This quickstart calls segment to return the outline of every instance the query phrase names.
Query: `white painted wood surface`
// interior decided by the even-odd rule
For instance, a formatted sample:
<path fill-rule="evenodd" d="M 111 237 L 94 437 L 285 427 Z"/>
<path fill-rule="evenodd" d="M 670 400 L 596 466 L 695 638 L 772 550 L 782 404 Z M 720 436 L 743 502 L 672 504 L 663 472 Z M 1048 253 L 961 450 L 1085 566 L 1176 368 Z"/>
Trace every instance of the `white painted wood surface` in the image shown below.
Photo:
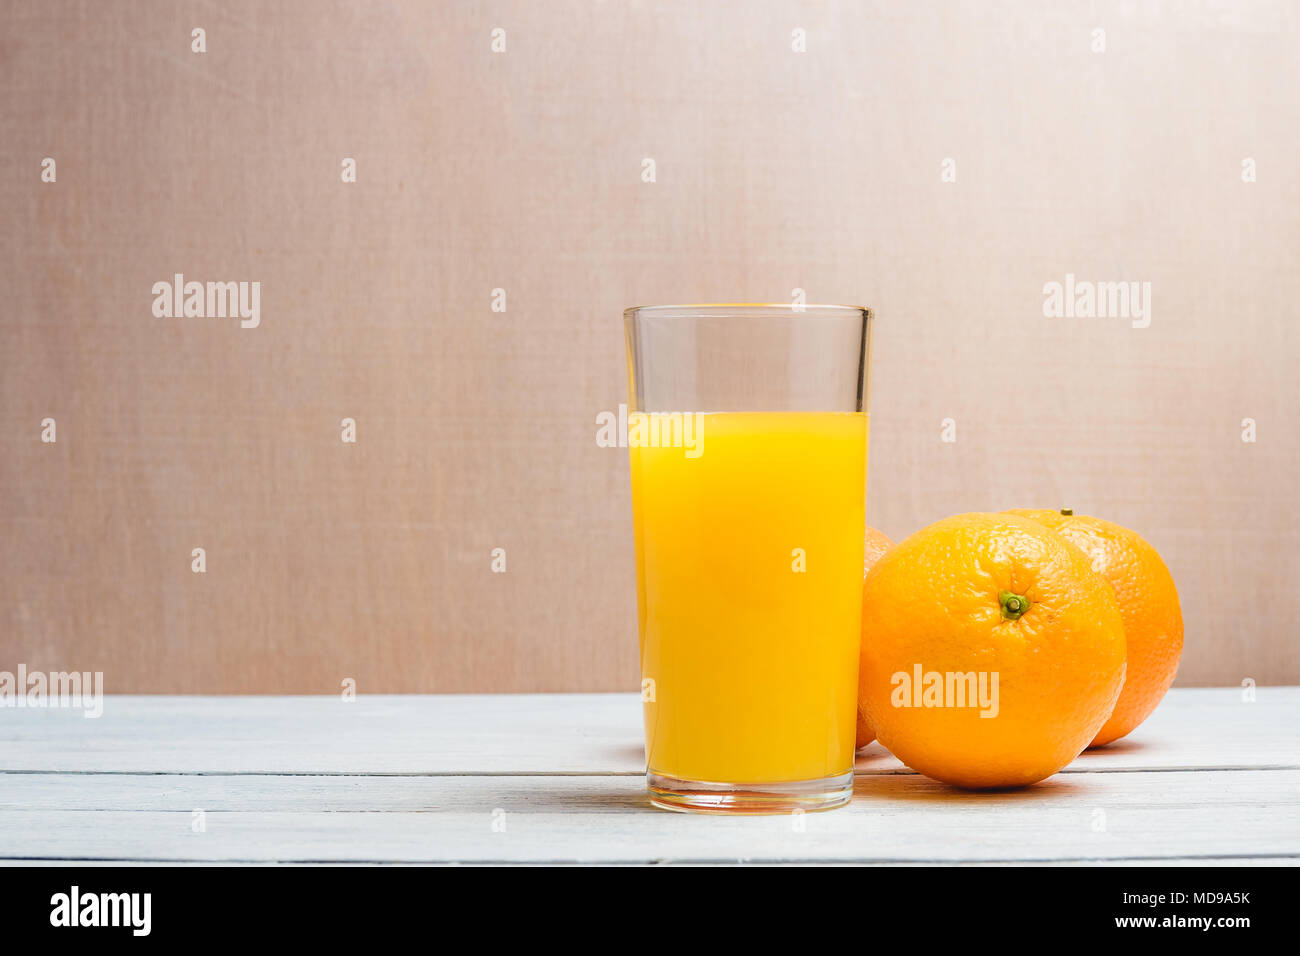
<path fill-rule="evenodd" d="M 1300 860 L 1300 688 L 1262 688 L 1246 703 L 1239 689 L 1176 689 L 1131 740 L 1082 756 L 1057 777 L 1024 791 L 993 794 L 964 794 L 912 773 L 876 745 L 859 756 L 855 801 L 845 809 L 801 817 L 729 818 L 675 814 L 651 809 L 645 800 L 639 700 L 631 694 L 491 696 L 316 698 L 108 697 L 99 720 L 69 709 L 0 709 L 0 861 L 255 862 L 622 862 L 693 861 L 1289 863 Z M 193 830 L 196 810 L 203 810 L 204 830 Z"/>

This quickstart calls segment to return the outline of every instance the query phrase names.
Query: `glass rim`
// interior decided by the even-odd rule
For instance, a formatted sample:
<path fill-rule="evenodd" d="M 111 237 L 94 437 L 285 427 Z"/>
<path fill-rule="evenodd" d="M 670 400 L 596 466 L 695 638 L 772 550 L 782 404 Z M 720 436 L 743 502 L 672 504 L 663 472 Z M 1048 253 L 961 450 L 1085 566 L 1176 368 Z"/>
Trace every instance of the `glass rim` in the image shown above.
<path fill-rule="evenodd" d="M 874 311 L 868 307 L 839 304 L 798 304 L 787 302 L 783 303 L 698 303 L 643 305 L 626 308 L 623 314 L 626 319 L 641 313 L 656 313 L 676 318 L 715 317 L 714 312 L 730 312 L 738 317 L 748 313 L 771 315 L 783 313 L 794 315 L 806 315 L 810 312 L 832 315 L 854 313 L 874 319 Z"/>

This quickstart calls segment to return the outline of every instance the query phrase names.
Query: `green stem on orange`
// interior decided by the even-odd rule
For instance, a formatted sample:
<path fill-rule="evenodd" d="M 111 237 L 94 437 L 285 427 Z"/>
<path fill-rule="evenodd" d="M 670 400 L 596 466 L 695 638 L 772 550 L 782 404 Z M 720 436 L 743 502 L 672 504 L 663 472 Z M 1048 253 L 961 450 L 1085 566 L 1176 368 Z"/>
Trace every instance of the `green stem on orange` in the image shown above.
<path fill-rule="evenodd" d="M 1018 619 L 1030 608 L 1030 602 L 1026 597 L 1004 590 L 999 592 L 999 601 L 1002 615 L 1005 620 L 1013 621 Z"/>
<path fill-rule="evenodd" d="M 1062 508 L 1064 509 L 1060 509 L 1060 514 L 1063 516 L 1072 516 L 1073 514 L 1072 509 L 1066 509 Z"/>

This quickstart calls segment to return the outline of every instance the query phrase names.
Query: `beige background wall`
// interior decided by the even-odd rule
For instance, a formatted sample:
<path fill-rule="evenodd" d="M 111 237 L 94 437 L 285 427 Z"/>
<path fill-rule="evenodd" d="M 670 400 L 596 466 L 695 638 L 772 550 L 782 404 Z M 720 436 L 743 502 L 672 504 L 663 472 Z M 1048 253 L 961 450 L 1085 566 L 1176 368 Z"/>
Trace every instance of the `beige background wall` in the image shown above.
<path fill-rule="evenodd" d="M 644 302 L 790 299 L 871 304 L 877 311 L 869 521 L 896 537 L 958 510 L 1068 505 L 1134 526 L 1161 549 L 1179 582 L 1188 632 L 1180 684 L 1297 683 L 1300 272 L 1300 16 L 1294 3 L 851 3 L 45 3 L 5 3 L 0 21 L 0 668 L 103 670 L 109 691 L 330 693 L 351 676 L 362 691 L 609 690 L 636 686 L 635 611 L 625 451 L 595 446 L 595 415 L 625 400 L 620 310 Z M 262 282 L 261 327 L 244 330 L 234 320 L 154 318 L 151 286 L 179 271 L 191 279 Z M 1065 278 L 1152 282 L 1152 321 L 1044 318 L 1042 286 Z M 356 418 L 358 444 L 340 442 L 341 418 Z M 507 549 L 507 574 L 490 573 L 492 548 Z M 340 182 L 342 158 L 357 159 L 358 182 Z M 57 419 L 57 444 L 41 443 L 42 418 Z M 191 53 L 191 28 L 206 29 L 207 53 Z M 190 572 L 194 547 L 206 548 L 207 573 Z M 506 28 L 506 53 L 490 51 L 493 27 Z M 57 182 L 40 182 L 45 156 L 57 160 Z M 807 30 L 807 53 L 791 51 L 792 29 Z M 507 289 L 507 313 L 489 309 L 496 287 Z M 641 182 L 643 158 L 656 159 L 657 182 Z M 955 419 L 957 442 L 940 441 L 942 419 Z M 1243 158 L 1255 159 L 1258 182 L 1242 183 Z M 1242 419 L 1257 421 L 1257 442 L 1242 442 Z M 939 181 L 946 157 L 956 160 L 956 183 Z M 1090 52 L 1095 27 L 1105 29 L 1106 52 Z"/>

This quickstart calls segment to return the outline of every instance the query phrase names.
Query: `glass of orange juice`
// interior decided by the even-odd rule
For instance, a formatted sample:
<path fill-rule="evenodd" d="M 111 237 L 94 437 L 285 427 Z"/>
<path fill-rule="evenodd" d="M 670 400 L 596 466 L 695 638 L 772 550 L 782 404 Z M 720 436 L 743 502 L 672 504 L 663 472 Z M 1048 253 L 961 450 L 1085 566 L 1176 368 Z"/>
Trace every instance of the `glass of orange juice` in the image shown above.
<path fill-rule="evenodd" d="M 728 304 L 638 307 L 624 312 L 630 386 L 627 438 L 630 456 L 648 788 L 652 804 L 668 809 L 740 813 L 779 813 L 840 807 L 852 797 L 863 562 L 871 311 L 849 306 Z"/>

